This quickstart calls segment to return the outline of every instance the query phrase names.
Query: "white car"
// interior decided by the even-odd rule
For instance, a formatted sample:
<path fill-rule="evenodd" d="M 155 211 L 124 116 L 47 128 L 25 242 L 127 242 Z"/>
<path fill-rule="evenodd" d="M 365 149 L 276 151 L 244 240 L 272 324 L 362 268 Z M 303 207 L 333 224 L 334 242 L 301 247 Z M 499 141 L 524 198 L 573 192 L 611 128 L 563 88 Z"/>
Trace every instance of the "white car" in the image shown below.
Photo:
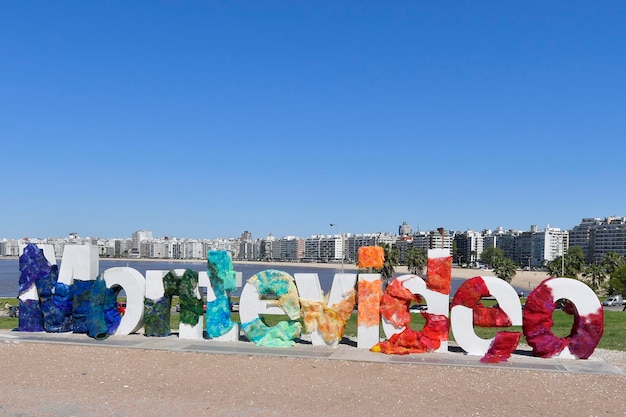
<path fill-rule="evenodd" d="M 419 305 L 415 304 L 415 305 L 410 306 L 409 311 L 410 313 L 417 314 L 422 312 L 427 311 L 428 308 L 427 305 Z"/>
<path fill-rule="evenodd" d="M 613 295 L 604 300 L 602 304 L 604 306 L 619 306 L 623 304 L 624 304 L 624 300 L 622 296 L 620 295 Z"/>

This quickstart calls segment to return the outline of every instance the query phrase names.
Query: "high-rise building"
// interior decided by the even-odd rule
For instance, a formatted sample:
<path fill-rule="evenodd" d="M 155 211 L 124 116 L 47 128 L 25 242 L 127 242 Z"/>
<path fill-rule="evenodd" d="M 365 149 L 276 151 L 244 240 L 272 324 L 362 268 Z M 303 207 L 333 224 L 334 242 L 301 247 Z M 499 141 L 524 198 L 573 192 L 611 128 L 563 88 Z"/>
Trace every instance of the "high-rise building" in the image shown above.
<path fill-rule="evenodd" d="M 593 255 L 590 249 L 591 230 L 602 224 L 602 220 L 599 218 L 583 218 L 580 224 L 573 227 L 569 232 L 569 247 L 579 246 L 582 249 L 586 262 L 589 263 L 593 262 Z"/>
<path fill-rule="evenodd" d="M 143 257 L 141 249 L 141 241 L 151 241 L 153 238 L 151 230 L 140 230 L 133 233 L 131 239 L 131 247 L 129 251 L 129 256 L 134 257 Z M 149 255 L 145 257 L 149 257 Z"/>
<path fill-rule="evenodd" d="M 607 217 L 602 223 L 591 228 L 590 233 L 590 257 L 594 263 L 599 263 L 607 253 L 612 252 L 626 258 L 626 217 Z"/>
<path fill-rule="evenodd" d="M 482 233 L 469 230 L 462 233 L 458 233 L 454 235 L 454 240 L 456 243 L 456 250 L 454 262 L 461 264 L 473 264 L 479 259 L 483 251 L 483 245 L 484 239 Z"/>
<path fill-rule="evenodd" d="M 408 236 L 412 235 L 412 228 L 405 220 L 399 227 L 398 235 L 402 237 L 403 236 Z"/>

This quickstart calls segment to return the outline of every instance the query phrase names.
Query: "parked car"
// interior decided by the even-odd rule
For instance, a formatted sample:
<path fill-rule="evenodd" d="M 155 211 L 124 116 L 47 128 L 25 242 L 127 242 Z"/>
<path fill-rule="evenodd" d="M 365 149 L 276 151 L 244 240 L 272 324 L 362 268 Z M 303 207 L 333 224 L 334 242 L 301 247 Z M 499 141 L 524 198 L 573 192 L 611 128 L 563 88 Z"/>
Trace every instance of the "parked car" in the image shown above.
<path fill-rule="evenodd" d="M 612 295 L 614 296 L 610 296 L 603 301 L 602 305 L 605 306 L 619 306 L 624 304 L 624 300 L 622 296 L 620 295 Z"/>
<path fill-rule="evenodd" d="M 181 307 L 180 303 L 177 303 L 175 307 L 175 311 L 179 313 L 180 313 L 181 309 Z M 203 310 L 206 314 L 206 303 L 203 303 Z"/>
<path fill-rule="evenodd" d="M 420 313 L 424 311 L 427 311 L 427 305 L 420 305 L 416 304 L 409 307 L 409 309 L 410 313 L 416 313 L 414 314 Z"/>
<path fill-rule="evenodd" d="M 126 308 L 126 302 L 118 302 L 117 306 L 117 310 L 121 315 L 125 314 Z"/>

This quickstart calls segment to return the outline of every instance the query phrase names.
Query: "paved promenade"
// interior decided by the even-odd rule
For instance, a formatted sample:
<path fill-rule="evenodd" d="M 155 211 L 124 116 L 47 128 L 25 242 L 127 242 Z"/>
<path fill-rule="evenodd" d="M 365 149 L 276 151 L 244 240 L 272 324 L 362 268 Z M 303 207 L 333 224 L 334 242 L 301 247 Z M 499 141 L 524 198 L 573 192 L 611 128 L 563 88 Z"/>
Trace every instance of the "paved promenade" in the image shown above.
<path fill-rule="evenodd" d="M 433 353 L 402 355 L 389 355 L 356 348 L 356 342 L 346 339 L 336 348 L 324 346 L 314 346 L 304 341 L 291 348 L 269 348 L 259 347 L 247 341 L 233 342 L 219 342 L 208 340 L 198 340 L 180 339 L 175 335 L 167 337 L 146 337 L 140 334 L 124 336 L 112 336 L 104 340 L 95 340 L 83 334 L 63 333 L 0 331 L 0 342 L 13 343 L 40 343 L 74 345 L 153 350 L 161 350 L 173 352 L 194 352 L 208 354 L 221 354 L 253 356 L 302 358 L 396 364 L 413 364 L 484 368 L 492 368 L 543 371 L 585 374 L 626 375 L 624 371 L 593 356 L 589 360 L 547 359 L 532 357 L 529 348 L 518 350 L 508 361 L 497 364 L 481 363 L 480 357 L 467 355 L 459 348 L 451 343 L 448 353 Z"/>

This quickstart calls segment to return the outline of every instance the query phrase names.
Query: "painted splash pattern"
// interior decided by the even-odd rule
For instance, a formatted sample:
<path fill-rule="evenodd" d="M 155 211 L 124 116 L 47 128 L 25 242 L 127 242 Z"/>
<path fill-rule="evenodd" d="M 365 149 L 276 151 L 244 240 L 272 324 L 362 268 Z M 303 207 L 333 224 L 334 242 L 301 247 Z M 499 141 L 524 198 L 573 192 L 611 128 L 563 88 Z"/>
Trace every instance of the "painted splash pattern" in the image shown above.
<path fill-rule="evenodd" d="M 164 290 L 164 296 L 156 300 L 145 298 L 144 305 L 144 315 L 145 319 L 144 324 L 146 336 L 164 337 L 171 335 L 170 322 L 171 299 L 174 295 L 178 295 L 180 302 L 180 322 L 192 326 L 197 325 L 200 317 L 204 312 L 202 299 L 196 295 L 196 289 L 198 286 L 198 273 L 190 269 L 186 269 L 181 276 L 174 270 L 169 271 L 163 278 Z"/>
<path fill-rule="evenodd" d="M 421 313 L 426 322 L 423 328 L 419 331 L 415 331 L 410 327 L 411 317 L 409 310 L 410 302 L 418 302 L 421 298 L 404 287 L 402 281 L 394 280 L 387 288 L 383 297 L 380 310 L 382 316 L 397 327 L 404 327 L 403 331 L 393 335 L 387 340 L 379 343 L 372 347 L 370 351 L 392 354 L 424 353 L 438 349 L 441 345 L 441 341 L 448 341 L 449 327 L 449 321 L 447 317 L 424 312 Z"/>
<path fill-rule="evenodd" d="M 379 246 L 363 246 L 358 249 L 358 258 L 357 267 L 363 269 L 379 269 L 383 267 L 384 261 L 384 249 Z"/>
<path fill-rule="evenodd" d="M 229 332 L 235 325 L 230 316 L 230 297 L 229 292 L 236 289 L 236 274 L 233 268 L 232 258 L 227 251 L 219 250 L 210 250 L 207 255 L 207 271 L 212 288 L 215 296 L 215 300 L 207 302 L 206 315 L 206 329 L 208 338 L 213 338 L 221 336 Z"/>
<path fill-rule="evenodd" d="M 556 308 L 554 296 L 548 282 L 554 278 L 547 278 L 528 296 L 523 313 L 524 317 L 523 330 L 528 343 L 533 348 L 533 355 L 548 358 L 558 354 L 568 346 L 571 354 L 580 359 L 586 359 L 593 353 L 603 334 L 604 322 L 604 315 L 601 307 L 597 312 L 584 316 L 580 316 L 575 308 L 571 307 L 563 309 L 566 313 L 574 315 L 574 321 L 571 332 L 568 336 L 561 338 L 554 335 L 551 329 L 553 324 L 552 314 Z"/>
<path fill-rule="evenodd" d="M 299 338 L 302 330 L 302 324 L 296 320 L 300 318 L 300 307 L 297 289 L 294 278 L 286 272 L 270 269 L 258 273 L 252 276 L 247 282 L 255 286 L 260 295 L 268 295 L 273 294 L 278 298 L 273 304 L 283 309 L 287 315 L 291 320 L 278 322 L 275 326 L 268 326 L 260 317 L 246 323 L 242 323 L 242 328 L 249 340 L 259 346 L 274 347 L 289 347 L 295 345 L 294 339 Z"/>
<path fill-rule="evenodd" d="M 103 339 L 114 333 L 121 320 L 116 301 L 117 294 L 115 290 L 107 288 L 102 277 L 88 281 L 75 280 L 71 286 L 58 281 L 58 266 L 49 264 L 42 250 L 33 244 L 28 244 L 20 258 L 20 271 L 19 288 L 20 294 L 29 289 L 33 285 L 37 286 L 38 300 L 20 300 L 20 310 L 18 331 L 36 331 L 85 333 L 94 338 Z"/>
<path fill-rule="evenodd" d="M 459 305 L 472 309 L 474 325 L 482 327 L 507 327 L 512 325 L 510 318 L 500 307 L 486 307 L 480 301 L 482 297 L 487 297 L 491 295 L 487 286 L 482 277 L 477 276 L 469 279 L 464 282 L 457 291 L 452 302 L 451 307 Z M 497 363 L 507 361 L 518 345 L 523 333 L 518 332 L 509 332 L 501 331 L 497 332 L 486 354 L 481 358 L 481 362 L 486 363 Z"/>
<path fill-rule="evenodd" d="M 328 294 L 323 301 L 317 301 L 300 299 L 301 309 L 301 313 L 303 318 L 305 331 L 308 333 L 319 331 L 325 343 L 332 346 L 336 346 L 343 336 L 346 323 L 353 311 L 356 299 L 356 293 L 353 288 L 347 296 L 338 303 L 328 306 Z"/>

